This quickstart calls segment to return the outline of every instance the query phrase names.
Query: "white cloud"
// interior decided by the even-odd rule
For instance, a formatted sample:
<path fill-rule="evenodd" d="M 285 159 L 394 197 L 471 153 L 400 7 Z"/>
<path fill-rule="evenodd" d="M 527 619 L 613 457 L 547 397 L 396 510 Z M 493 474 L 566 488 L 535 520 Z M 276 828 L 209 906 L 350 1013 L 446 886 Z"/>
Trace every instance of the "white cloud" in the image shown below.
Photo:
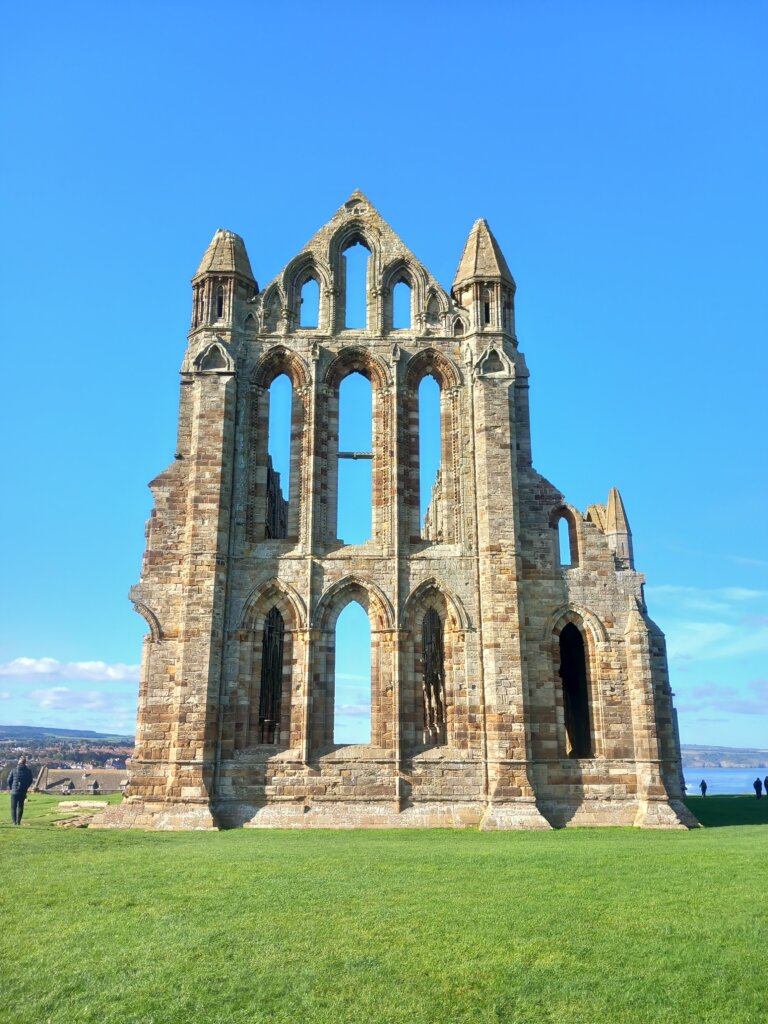
<path fill-rule="evenodd" d="M 690 660 L 697 661 L 739 657 L 768 651 L 768 627 L 761 624 L 749 627 L 742 624 L 719 622 L 678 621 L 665 623 L 669 659 L 673 661 Z"/>
<path fill-rule="evenodd" d="M 673 606 L 676 610 L 685 609 L 691 611 L 723 614 L 743 612 L 733 606 L 747 602 L 760 601 L 764 604 L 768 603 L 768 591 L 739 587 L 704 588 L 684 585 L 663 584 L 646 586 L 646 593 L 652 604 L 657 603 L 663 607 Z"/>
<path fill-rule="evenodd" d="M 78 691 L 62 686 L 57 686 L 46 689 L 34 690 L 27 695 L 27 699 L 41 708 L 52 710 L 78 709 L 91 711 L 114 709 L 115 701 L 108 696 L 96 690 L 86 691 Z"/>
<path fill-rule="evenodd" d="M 714 683 L 707 683 L 694 686 L 684 692 L 680 691 L 678 710 L 689 714 L 715 710 L 724 713 L 758 716 L 765 715 L 768 704 L 768 679 L 750 681 L 746 687 L 746 692 L 733 686 Z"/>
<path fill-rule="evenodd" d="M 105 681 L 139 681 L 139 666 L 120 663 L 111 664 L 101 661 L 61 662 L 52 658 L 37 658 L 19 657 L 8 663 L 0 664 L 0 677 L 10 677 L 17 678 L 30 677 L 45 678 L 50 680 Z"/>
<path fill-rule="evenodd" d="M 7 700 L 11 699 L 11 693 L 8 691 L 0 691 L 0 700 Z"/>
<path fill-rule="evenodd" d="M 352 718 L 359 718 L 370 717 L 371 712 L 371 708 L 370 704 L 342 704 L 337 709 L 337 715 Z"/>

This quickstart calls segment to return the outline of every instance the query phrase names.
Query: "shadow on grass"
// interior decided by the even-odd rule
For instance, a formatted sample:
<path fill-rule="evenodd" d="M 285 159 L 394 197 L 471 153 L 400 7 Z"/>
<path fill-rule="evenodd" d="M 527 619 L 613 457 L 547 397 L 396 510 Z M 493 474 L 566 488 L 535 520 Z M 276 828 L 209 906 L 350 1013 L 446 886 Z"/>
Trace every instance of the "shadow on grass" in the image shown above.
<path fill-rule="evenodd" d="M 685 799 L 686 805 L 704 827 L 712 828 L 749 825 L 768 824 L 768 799 L 737 795 L 701 797 L 690 796 Z"/>

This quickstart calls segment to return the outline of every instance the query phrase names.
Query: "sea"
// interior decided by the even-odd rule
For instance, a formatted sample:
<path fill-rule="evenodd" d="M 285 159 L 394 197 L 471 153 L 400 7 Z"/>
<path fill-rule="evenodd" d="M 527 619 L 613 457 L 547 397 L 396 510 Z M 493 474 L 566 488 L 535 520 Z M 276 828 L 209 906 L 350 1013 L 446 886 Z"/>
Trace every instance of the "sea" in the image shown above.
<path fill-rule="evenodd" d="M 754 796 L 753 782 L 757 776 L 763 781 L 768 774 L 768 765 L 760 768 L 684 768 L 684 777 L 688 795 L 700 796 L 699 785 L 702 779 L 707 782 L 707 795 L 746 794 Z"/>

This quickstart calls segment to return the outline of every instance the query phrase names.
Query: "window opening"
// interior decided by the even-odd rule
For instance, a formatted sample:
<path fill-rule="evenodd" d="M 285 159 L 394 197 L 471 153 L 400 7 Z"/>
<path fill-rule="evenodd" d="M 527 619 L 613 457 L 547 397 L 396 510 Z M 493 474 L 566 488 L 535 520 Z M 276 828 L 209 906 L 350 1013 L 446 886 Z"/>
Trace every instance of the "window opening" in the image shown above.
<path fill-rule="evenodd" d="M 280 374 L 272 383 L 269 389 L 268 455 L 267 460 L 267 510 L 266 537 L 278 539 L 287 537 L 287 524 L 288 496 L 290 491 L 292 388 L 290 378 L 285 374 Z"/>
<path fill-rule="evenodd" d="M 373 464 L 372 441 L 372 385 L 359 371 L 346 376 L 339 387 L 339 436 L 338 469 L 337 536 L 344 544 L 358 544 L 370 539 L 372 530 L 372 472 Z"/>
<path fill-rule="evenodd" d="M 407 282 L 401 280 L 396 283 L 393 290 L 392 300 L 393 304 L 393 329 L 410 329 L 412 325 L 411 312 L 411 287 Z"/>
<path fill-rule="evenodd" d="M 419 488 L 421 535 L 426 539 L 438 539 L 440 534 L 439 513 L 441 494 L 441 417 L 440 413 L 441 395 L 440 388 L 433 375 L 427 375 L 421 380 L 418 391 L 419 455 Z"/>
<path fill-rule="evenodd" d="M 424 743 L 430 745 L 445 745 L 446 738 L 444 659 L 443 629 L 441 620 L 435 609 L 430 608 L 424 618 L 422 626 L 424 731 L 423 735 Z"/>
<path fill-rule="evenodd" d="M 335 643 L 335 693 L 333 727 L 333 743 L 338 744 L 369 744 L 371 740 L 371 631 L 367 613 L 357 601 L 352 601 L 343 609 L 337 621 Z"/>
<path fill-rule="evenodd" d="M 224 312 L 224 290 L 222 285 L 219 285 L 216 290 L 216 319 L 222 319 Z"/>
<path fill-rule="evenodd" d="M 561 632 L 559 642 L 561 663 L 559 672 L 562 683 L 567 750 L 567 756 L 573 758 L 591 757 L 591 735 L 585 651 L 582 634 L 574 624 L 568 623 Z"/>
<path fill-rule="evenodd" d="M 302 285 L 300 300 L 299 323 L 301 327 L 310 328 L 317 328 L 319 321 L 319 301 L 320 293 L 318 281 L 310 278 Z"/>
<path fill-rule="evenodd" d="M 566 516 L 561 516 L 558 522 L 558 539 L 559 561 L 561 567 L 566 568 L 570 567 L 575 564 L 574 561 L 571 540 L 570 524 Z"/>
<path fill-rule="evenodd" d="M 484 324 L 486 325 L 490 324 L 490 302 L 484 300 Z"/>
<path fill-rule="evenodd" d="M 345 328 L 350 329 L 365 329 L 367 325 L 367 295 L 368 261 L 370 254 L 367 248 L 359 242 L 345 251 L 343 255 L 345 262 Z"/>
<path fill-rule="evenodd" d="M 261 672 L 258 725 L 259 729 L 259 743 L 272 744 L 279 742 L 280 734 L 280 725 L 284 645 L 284 621 L 277 608 L 272 608 L 266 618 L 263 631 Z"/>

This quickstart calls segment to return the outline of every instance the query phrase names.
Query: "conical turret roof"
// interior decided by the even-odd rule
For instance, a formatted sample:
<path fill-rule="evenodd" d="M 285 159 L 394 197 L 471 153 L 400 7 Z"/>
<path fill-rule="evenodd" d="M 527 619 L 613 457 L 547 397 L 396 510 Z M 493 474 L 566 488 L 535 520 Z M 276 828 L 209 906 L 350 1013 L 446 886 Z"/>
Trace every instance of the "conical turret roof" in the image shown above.
<path fill-rule="evenodd" d="M 514 280 L 499 246 L 485 219 L 478 219 L 473 226 L 466 243 L 453 284 L 454 289 L 473 279 L 506 281 L 514 287 Z"/>
<path fill-rule="evenodd" d="M 611 488 L 609 494 L 607 504 L 605 531 L 609 533 L 630 533 L 627 517 L 623 502 L 619 492 L 617 488 Z"/>
<path fill-rule="evenodd" d="M 193 280 L 207 273 L 236 274 L 249 280 L 254 281 L 253 274 L 243 240 L 238 234 L 219 228 L 215 233 L 204 255 Z"/>

